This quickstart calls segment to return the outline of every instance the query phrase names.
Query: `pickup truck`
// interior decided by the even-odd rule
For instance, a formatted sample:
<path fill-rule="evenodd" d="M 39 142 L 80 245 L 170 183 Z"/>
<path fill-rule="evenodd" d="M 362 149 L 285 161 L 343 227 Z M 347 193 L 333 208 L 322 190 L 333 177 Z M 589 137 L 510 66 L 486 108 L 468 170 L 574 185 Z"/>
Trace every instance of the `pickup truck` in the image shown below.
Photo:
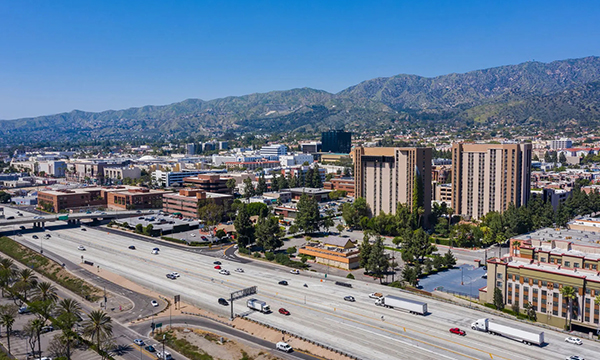
<path fill-rule="evenodd" d="M 384 296 L 382 295 L 384 294 L 376 292 L 374 293 L 369 294 L 369 298 L 376 299 L 378 299 Z"/>

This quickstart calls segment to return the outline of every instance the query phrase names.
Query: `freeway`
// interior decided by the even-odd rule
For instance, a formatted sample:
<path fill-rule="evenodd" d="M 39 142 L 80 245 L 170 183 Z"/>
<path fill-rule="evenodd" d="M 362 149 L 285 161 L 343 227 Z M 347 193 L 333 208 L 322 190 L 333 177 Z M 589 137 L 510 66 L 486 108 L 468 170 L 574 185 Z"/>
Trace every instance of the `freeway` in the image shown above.
<path fill-rule="evenodd" d="M 416 296 L 371 283 L 353 282 L 354 288 L 348 289 L 334 285 L 330 275 L 325 281 L 320 274 L 310 272 L 294 275 L 281 269 L 257 266 L 253 263 L 243 264 L 222 259 L 223 267 L 231 271 L 229 276 L 221 275 L 213 267 L 214 258 L 172 247 L 161 249 L 160 255 L 152 255 L 151 250 L 155 245 L 141 240 L 108 233 L 97 228 L 83 232 L 76 228 L 53 230 L 53 236 L 43 247 L 74 262 L 79 261 L 82 252 L 76 250 L 79 244 L 86 246 L 85 257 L 105 268 L 169 297 L 179 293 L 185 301 L 223 316 L 228 316 L 229 308 L 217 304 L 218 297 L 227 297 L 231 291 L 254 285 L 258 285 L 259 293 L 256 298 L 267 301 L 275 311 L 267 315 L 249 311 L 242 299 L 233 304 L 235 312 L 351 353 L 363 359 L 396 359 L 400 353 L 406 358 L 433 359 L 479 359 L 483 358 L 506 359 L 557 359 L 576 354 L 593 359 L 600 349 L 597 343 L 584 340 L 584 345 L 579 347 L 564 342 L 565 334 L 546 330 L 547 345 L 541 348 L 527 346 L 507 339 L 469 330 L 469 324 L 476 319 L 489 316 L 478 311 L 435 300 L 428 300 L 430 315 L 423 317 L 375 306 L 366 294 L 376 291 L 394 294 L 417 300 L 424 300 Z M 497 319 L 502 323 L 524 329 L 539 331 L 537 327 L 505 319 Z M 449 327 L 465 328 L 469 334 L 465 337 L 458 337 L 448 332 Z M 28 233 L 16 239 L 33 245 L 37 243 Z M 167 280 L 165 273 L 178 271 L 182 276 L 176 280 Z M 287 317 L 276 312 L 279 307 L 284 307 L 292 313 Z M 353 303 L 343 301 L 344 295 L 352 295 L 358 300 Z M 289 286 L 277 285 L 280 280 L 288 280 Z M 233 269 L 242 266 L 244 273 L 235 273 Z M 128 245 L 135 245 L 138 250 L 129 250 Z"/>
<path fill-rule="evenodd" d="M 19 216 L 15 209 L 10 208 L 6 208 L 6 217 L 15 217 L 12 219 L 0 219 L 0 227 L 21 225 L 28 224 L 34 224 L 38 223 L 43 224 L 50 222 L 64 221 L 63 218 L 73 221 L 95 219 L 129 218 L 130 217 L 146 214 L 151 214 L 155 212 L 151 210 L 137 211 L 114 211 L 98 212 L 65 214 L 49 215 L 37 215 L 21 212 L 22 216 Z M 14 215 L 11 213 L 15 211 Z"/>

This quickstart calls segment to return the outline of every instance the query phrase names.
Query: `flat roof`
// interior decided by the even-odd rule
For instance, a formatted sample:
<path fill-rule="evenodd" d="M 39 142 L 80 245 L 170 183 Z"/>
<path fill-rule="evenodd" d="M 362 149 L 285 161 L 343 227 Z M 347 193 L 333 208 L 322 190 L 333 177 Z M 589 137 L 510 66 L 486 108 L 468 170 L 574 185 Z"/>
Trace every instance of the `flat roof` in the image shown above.
<path fill-rule="evenodd" d="M 557 240 L 571 242 L 581 245 L 595 246 L 600 247 L 600 227 L 598 232 L 569 229 L 564 229 L 545 228 L 529 233 L 516 236 L 511 239 L 520 240 L 537 240 L 548 241 Z"/>
<path fill-rule="evenodd" d="M 508 267 L 516 268 L 520 268 L 551 273 L 574 277 L 582 278 L 596 282 L 600 282 L 600 275 L 598 275 L 598 272 L 579 268 L 580 269 L 563 268 L 558 265 L 554 265 L 545 263 L 530 263 L 529 261 L 519 260 L 519 258 L 515 258 L 507 263 Z"/>
<path fill-rule="evenodd" d="M 297 187 L 295 188 L 290 188 L 289 191 L 293 193 L 297 193 L 316 194 L 322 194 L 331 192 L 331 190 L 324 189 L 320 188 Z"/>

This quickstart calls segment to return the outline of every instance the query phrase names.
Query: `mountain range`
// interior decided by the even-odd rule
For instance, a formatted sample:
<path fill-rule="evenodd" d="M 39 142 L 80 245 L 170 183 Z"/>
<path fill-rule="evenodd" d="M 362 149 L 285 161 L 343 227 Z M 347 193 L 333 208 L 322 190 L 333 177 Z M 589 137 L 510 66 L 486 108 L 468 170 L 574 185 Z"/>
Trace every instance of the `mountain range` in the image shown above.
<path fill-rule="evenodd" d="M 164 106 L 147 106 L 123 110 L 96 112 L 73 111 L 54 115 L 0 121 L 0 144 L 24 144 L 38 142 L 101 140 L 108 139 L 119 140 L 193 137 L 218 134 L 228 131 L 241 132 L 314 131 L 327 128 L 365 129 L 387 129 L 394 125 L 415 126 L 447 124 L 452 125 L 471 122 L 543 126 L 547 128 L 570 126 L 592 126 L 600 124 L 600 57 L 588 57 L 547 63 L 533 62 L 498 67 L 459 74 L 455 73 L 431 78 L 405 74 L 368 80 L 334 94 L 320 90 L 305 88 L 229 97 L 207 101 L 192 99 Z"/>

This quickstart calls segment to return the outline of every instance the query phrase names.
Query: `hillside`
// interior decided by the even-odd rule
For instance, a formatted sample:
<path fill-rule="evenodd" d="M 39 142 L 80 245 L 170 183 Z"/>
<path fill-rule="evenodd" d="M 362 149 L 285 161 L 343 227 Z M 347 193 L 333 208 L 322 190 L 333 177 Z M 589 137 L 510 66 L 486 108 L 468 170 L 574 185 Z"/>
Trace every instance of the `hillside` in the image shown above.
<path fill-rule="evenodd" d="M 472 120 L 481 122 L 490 121 L 511 124 L 529 123 L 548 127 L 561 126 L 567 123 L 587 126 L 600 123 L 598 107 L 600 74 L 600 57 L 588 57 L 543 63 L 533 62 L 428 78 L 414 75 L 404 75 L 368 80 L 335 94 L 308 88 L 224 98 L 207 101 L 192 99 L 164 106 L 153 106 L 95 113 L 79 111 L 39 117 L 4 121 L 0 122 L 1 143 L 10 144 L 56 141 L 77 142 L 83 140 L 161 138 L 213 135 L 229 130 L 243 131 L 314 131 L 328 127 L 365 128 L 388 128 L 392 123 L 412 125 L 419 123 L 431 124 Z"/>

